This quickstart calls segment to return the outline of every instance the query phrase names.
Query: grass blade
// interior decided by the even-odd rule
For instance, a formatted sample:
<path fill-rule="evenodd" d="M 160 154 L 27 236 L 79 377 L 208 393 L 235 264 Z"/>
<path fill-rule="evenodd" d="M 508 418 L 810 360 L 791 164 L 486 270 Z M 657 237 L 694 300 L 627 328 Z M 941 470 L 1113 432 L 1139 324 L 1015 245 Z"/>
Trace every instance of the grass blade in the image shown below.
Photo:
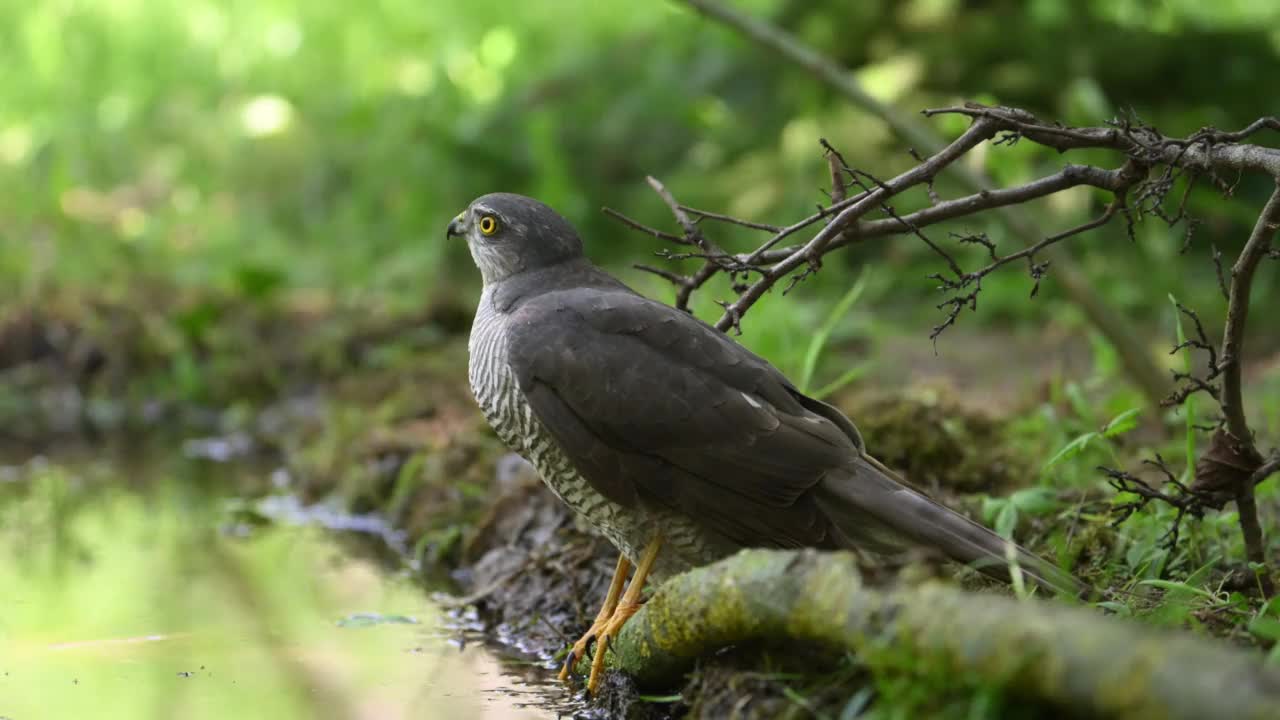
<path fill-rule="evenodd" d="M 864 270 L 848 291 L 841 298 L 815 333 L 807 348 L 803 363 L 798 386 L 801 392 L 808 394 L 818 360 L 836 325 L 849 311 L 864 291 L 866 286 L 867 274 Z"/>

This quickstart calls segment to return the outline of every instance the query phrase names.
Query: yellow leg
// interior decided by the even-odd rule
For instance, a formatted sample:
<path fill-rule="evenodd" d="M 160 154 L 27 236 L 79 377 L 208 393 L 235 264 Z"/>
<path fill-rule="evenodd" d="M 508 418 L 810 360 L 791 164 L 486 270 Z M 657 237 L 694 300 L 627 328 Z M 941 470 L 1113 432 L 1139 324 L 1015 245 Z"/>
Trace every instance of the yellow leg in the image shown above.
<path fill-rule="evenodd" d="M 646 580 L 656 560 L 662 544 L 661 535 L 656 535 L 645 548 L 641 559 L 636 568 L 635 574 L 612 615 L 598 635 L 597 646 L 593 659 L 587 687 L 589 693 L 594 694 L 599 684 L 604 667 L 605 657 L 610 639 L 618 633 L 624 625 L 641 607 L 640 597 Z"/>
<path fill-rule="evenodd" d="M 626 556 L 620 554 L 606 598 L 598 614 L 589 629 L 574 645 L 559 674 L 559 681 L 568 682 L 570 673 L 577 665 L 583 656 L 592 639 L 596 637 L 607 625 L 617 606 L 626 578 L 631 566 Z"/>

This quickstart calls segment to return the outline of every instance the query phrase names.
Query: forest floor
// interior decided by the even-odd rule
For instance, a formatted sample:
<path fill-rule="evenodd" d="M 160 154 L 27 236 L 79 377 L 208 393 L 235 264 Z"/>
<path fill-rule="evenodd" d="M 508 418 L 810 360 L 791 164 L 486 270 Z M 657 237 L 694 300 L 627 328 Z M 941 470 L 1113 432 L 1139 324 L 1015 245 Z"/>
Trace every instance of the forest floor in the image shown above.
<path fill-rule="evenodd" d="M 467 309 L 443 303 L 416 317 L 336 319 L 329 311 L 296 306 L 264 312 L 215 299 L 193 304 L 189 330 L 199 341 L 176 342 L 126 306 L 92 302 L 94 322 L 55 307 L 20 309 L 0 319 L 0 441 L 40 454 L 73 435 L 171 432 L 175 426 L 214 439 L 225 452 L 276 458 L 288 472 L 286 491 L 307 502 L 331 501 L 351 512 L 377 512 L 408 537 L 407 551 L 429 577 L 449 579 L 462 602 L 474 605 L 499 640 L 554 664 L 591 619 L 605 592 L 616 555 L 544 489 L 527 465 L 504 449 L 475 409 L 465 381 Z M 949 505 L 999 529 L 1093 583 L 1128 599 L 1104 610 L 1220 637 L 1278 655 L 1280 608 L 1263 602 L 1242 578 L 1232 515 L 1224 512 L 1184 530 L 1183 548 L 1164 546 L 1171 514 L 1154 509 L 1119 526 L 1112 522 L 1116 499 L 1093 470 L 1100 460 L 1132 467 L 1152 448 L 1168 447 L 1169 423 L 1156 417 L 1066 452 L 1074 437 L 1112 425 L 1111 410 L 1100 415 L 1087 409 L 1113 380 L 1072 383 L 1063 378 L 1088 376 L 1098 359 L 1081 337 L 972 330 L 949 337 L 945 358 L 933 355 L 930 345 L 892 336 L 881 340 L 877 353 L 892 353 L 895 363 L 833 398 L 856 421 L 877 456 Z M 711 657 L 667 696 L 642 695 L 622 676 L 611 676 L 596 706 L 608 717 L 809 717 L 853 717 L 875 697 L 895 708 L 884 716 L 1036 716 L 1036 710 L 985 686 L 922 686 L 905 678 L 870 678 L 853 658 L 785 647 L 751 647 Z M 1280 502 L 1273 485 L 1259 497 L 1274 553 Z M 1249 376 L 1274 383 L 1280 355 L 1254 362 Z M 963 584 L 998 592 L 973 572 L 961 571 Z"/>

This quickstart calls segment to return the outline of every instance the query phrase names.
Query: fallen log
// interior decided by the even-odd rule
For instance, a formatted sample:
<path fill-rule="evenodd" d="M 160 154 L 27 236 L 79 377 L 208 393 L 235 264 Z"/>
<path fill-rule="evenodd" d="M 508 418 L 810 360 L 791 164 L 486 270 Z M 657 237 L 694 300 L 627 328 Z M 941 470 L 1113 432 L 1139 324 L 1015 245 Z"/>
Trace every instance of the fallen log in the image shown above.
<path fill-rule="evenodd" d="M 673 578 L 664 584 L 624 628 L 610 648 L 609 666 L 631 674 L 642 687 L 673 686 L 698 660 L 725 646 L 755 641 L 815 642 L 851 651 L 872 670 L 903 667 L 903 657 L 913 664 L 1004 686 L 1008 691 L 1072 709 L 1079 714 L 1110 718 L 1280 718 L 1280 668 L 1266 667 L 1257 655 L 1187 634 L 1154 628 L 1065 604 L 970 592 L 936 582 L 890 590 L 866 587 L 852 555 L 835 553 L 751 550 Z"/>

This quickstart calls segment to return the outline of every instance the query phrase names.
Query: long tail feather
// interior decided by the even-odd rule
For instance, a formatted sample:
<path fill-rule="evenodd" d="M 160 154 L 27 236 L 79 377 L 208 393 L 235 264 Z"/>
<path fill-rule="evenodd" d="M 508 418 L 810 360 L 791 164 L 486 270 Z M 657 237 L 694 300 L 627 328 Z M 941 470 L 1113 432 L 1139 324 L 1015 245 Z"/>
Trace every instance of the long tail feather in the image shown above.
<path fill-rule="evenodd" d="M 1080 596 L 1087 593 L 1088 587 L 1065 571 L 903 484 L 892 471 L 870 457 L 859 457 L 845 467 L 846 472 L 834 473 L 822 482 L 818 498 L 820 505 L 852 547 L 882 553 L 917 546 L 937 549 L 953 560 L 968 565 L 998 580 L 1011 583 L 1015 569 L 1045 588 L 1056 593 Z"/>

